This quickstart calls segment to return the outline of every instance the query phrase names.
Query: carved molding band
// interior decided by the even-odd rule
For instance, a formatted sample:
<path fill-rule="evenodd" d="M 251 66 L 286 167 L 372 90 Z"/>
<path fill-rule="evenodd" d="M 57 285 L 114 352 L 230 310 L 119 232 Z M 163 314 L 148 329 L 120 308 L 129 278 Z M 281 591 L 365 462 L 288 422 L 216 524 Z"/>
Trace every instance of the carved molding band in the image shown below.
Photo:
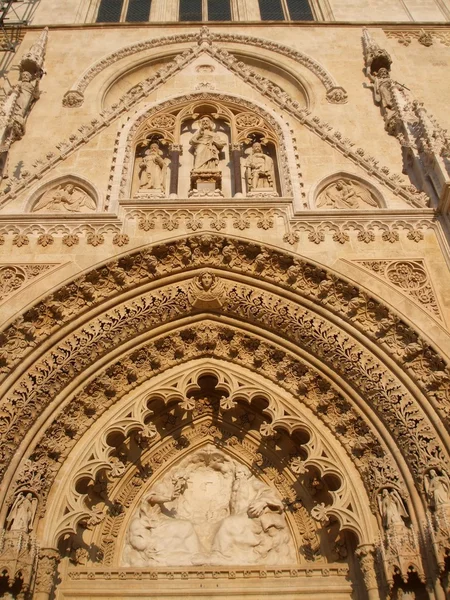
<path fill-rule="evenodd" d="M 26 285 L 58 265 L 58 263 L 50 263 L 6 264 L 0 264 L 0 304 Z"/>
<path fill-rule="evenodd" d="M 173 44 L 188 43 L 197 44 L 217 42 L 221 43 L 239 43 L 276 52 L 294 60 L 308 69 L 316 75 L 323 84 L 332 103 L 337 90 L 341 90 L 341 102 L 346 100 L 347 95 L 344 89 L 339 86 L 330 73 L 312 58 L 301 52 L 289 47 L 270 40 L 236 34 L 218 33 L 212 32 L 206 27 L 202 27 L 199 33 L 195 33 L 167 36 L 133 44 L 122 48 L 106 56 L 89 68 L 85 72 L 71 89 L 66 93 L 64 104 L 68 106 L 79 106 L 83 101 L 83 94 L 90 81 L 104 69 L 122 59 L 137 53 L 150 49 Z"/>

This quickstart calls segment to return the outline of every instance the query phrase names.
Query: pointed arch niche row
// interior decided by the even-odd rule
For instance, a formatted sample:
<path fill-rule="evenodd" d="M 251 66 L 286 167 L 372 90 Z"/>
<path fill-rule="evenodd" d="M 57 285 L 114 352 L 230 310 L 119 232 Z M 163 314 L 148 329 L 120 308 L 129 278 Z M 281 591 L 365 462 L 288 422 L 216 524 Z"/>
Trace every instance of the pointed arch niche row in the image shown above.
<path fill-rule="evenodd" d="M 121 596 L 198 594 L 200 590 L 239 595 L 244 588 L 257 597 L 263 584 L 269 595 L 282 587 L 289 598 L 332 593 L 341 597 L 399 598 L 406 594 L 444 599 L 449 548 L 448 447 L 448 364 L 423 337 L 378 300 L 322 267 L 297 256 L 240 239 L 208 234 L 191 236 L 126 254 L 80 276 L 28 310 L 1 334 L 2 400 L 1 407 L 3 482 L 1 561 L 1 591 L 48 599 L 55 589 L 58 598 Z"/>
<path fill-rule="evenodd" d="M 172 100 L 150 110 L 144 109 L 139 117 L 122 134 L 128 134 L 123 148 L 118 149 L 119 154 L 125 159 L 118 164 L 123 165 L 121 174 L 118 167 L 115 179 L 120 182 L 120 198 L 141 201 L 171 197 L 194 198 L 273 198 L 293 195 L 284 136 L 279 126 L 271 116 L 252 103 L 221 94 L 211 94 L 209 100 L 197 93 L 198 99 L 193 95 Z M 208 63 L 197 68 L 214 68 Z"/>

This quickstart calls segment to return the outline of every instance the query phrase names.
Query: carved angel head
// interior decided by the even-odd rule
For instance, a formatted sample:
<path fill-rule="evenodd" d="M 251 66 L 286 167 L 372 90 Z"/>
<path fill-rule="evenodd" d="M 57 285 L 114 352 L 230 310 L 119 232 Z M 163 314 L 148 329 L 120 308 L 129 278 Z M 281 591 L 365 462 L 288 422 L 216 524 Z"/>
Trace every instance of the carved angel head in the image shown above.
<path fill-rule="evenodd" d="M 205 271 L 201 272 L 197 279 L 198 285 L 205 291 L 209 291 L 214 285 L 216 281 L 215 275 L 209 271 Z"/>

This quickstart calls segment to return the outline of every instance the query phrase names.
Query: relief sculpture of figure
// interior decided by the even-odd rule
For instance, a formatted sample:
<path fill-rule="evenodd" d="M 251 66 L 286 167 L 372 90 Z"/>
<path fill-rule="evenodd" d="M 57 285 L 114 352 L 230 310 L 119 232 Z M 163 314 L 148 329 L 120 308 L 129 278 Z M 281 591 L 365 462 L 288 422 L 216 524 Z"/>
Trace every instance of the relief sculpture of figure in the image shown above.
<path fill-rule="evenodd" d="M 237 556 L 244 564 L 287 564 L 295 561 L 285 520 L 283 504 L 271 488 L 253 476 L 248 468 L 243 465 L 237 465 L 230 500 L 230 516 L 224 519 L 219 528 L 215 537 L 212 548 L 214 560 L 219 564 L 231 564 L 236 563 Z"/>
<path fill-rule="evenodd" d="M 128 527 L 126 542 L 122 556 L 122 566 L 137 566 L 228 565 L 233 564 L 256 565 L 292 564 L 296 562 L 295 551 L 284 513 L 284 506 L 276 491 L 255 477 L 247 467 L 239 463 L 210 443 L 187 456 L 167 473 L 160 482 L 155 484 L 144 498 Z"/>
<path fill-rule="evenodd" d="M 431 469 L 424 480 L 425 489 L 430 507 L 436 510 L 444 506 L 450 506 L 450 481 L 448 475 L 444 472 L 439 476 L 435 469 Z"/>
<path fill-rule="evenodd" d="M 247 184 L 247 188 L 249 192 L 272 192 L 272 196 L 275 191 L 275 183 L 274 164 L 272 158 L 263 152 L 262 146 L 260 142 L 256 142 L 252 145 L 250 153 L 245 162 L 245 173 Z"/>
<path fill-rule="evenodd" d="M 128 538 L 123 559 L 124 566 L 188 565 L 192 563 L 193 558 L 200 553 L 201 549 L 200 543 L 192 524 L 187 520 L 179 518 L 178 511 L 178 501 L 186 488 L 186 479 L 183 473 L 177 473 L 169 480 L 165 479 L 152 490 L 142 501 L 138 513 L 131 522 L 128 532 Z"/>
<path fill-rule="evenodd" d="M 190 143 L 194 148 L 194 171 L 215 171 L 219 170 L 219 155 L 226 142 L 219 133 L 216 133 L 214 123 L 210 117 L 205 116 L 200 119 L 200 126 L 197 132 L 191 139 Z"/>
<path fill-rule="evenodd" d="M 164 192 L 165 190 L 165 182 L 167 170 L 167 161 L 162 158 L 163 153 L 157 143 L 151 143 L 144 156 L 139 163 L 139 189 L 149 189 Z"/>
<path fill-rule="evenodd" d="M 317 208 L 342 209 L 358 209 L 363 208 L 367 205 L 374 207 L 378 207 L 377 201 L 373 198 L 371 193 L 365 188 L 348 179 L 341 178 L 329 185 L 322 191 L 317 200 Z"/>
<path fill-rule="evenodd" d="M 80 188 L 70 183 L 59 185 L 56 190 L 51 190 L 45 193 L 39 201 L 35 205 L 32 210 L 34 212 L 42 211 L 49 212 L 79 212 L 96 211 L 96 202 Z"/>
<path fill-rule="evenodd" d="M 396 525 L 405 525 L 403 519 L 408 519 L 409 516 L 405 506 L 398 492 L 395 489 L 389 490 L 385 487 L 378 496 L 378 503 L 384 529 L 388 529 Z"/>
<path fill-rule="evenodd" d="M 19 493 L 14 501 L 6 520 L 6 529 L 10 531 L 19 531 L 29 533 L 32 529 L 37 506 L 37 499 L 30 493 Z"/>

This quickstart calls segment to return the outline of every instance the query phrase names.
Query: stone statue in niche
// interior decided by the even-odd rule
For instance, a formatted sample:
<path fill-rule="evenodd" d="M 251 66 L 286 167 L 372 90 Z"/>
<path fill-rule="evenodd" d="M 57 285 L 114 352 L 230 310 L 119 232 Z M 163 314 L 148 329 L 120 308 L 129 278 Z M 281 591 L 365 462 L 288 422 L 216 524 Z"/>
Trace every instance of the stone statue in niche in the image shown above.
<path fill-rule="evenodd" d="M 443 470 L 442 475 L 439 475 L 435 469 L 431 469 L 424 479 L 425 492 L 428 500 L 429 506 L 435 510 L 438 510 L 443 507 L 450 507 L 450 480 L 447 474 Z"/>
<path fill-rule="evenodd" d="M 244 163 L 247 186 L 248 191 L 247 196 L 278 196 L 275 187 L 275 179 L 274 166 L 272 158 L 263 152 L 262 146 L 260 142 L 255 142 L 248 151 L 249 155 Z"/>
<path fill-rule="evenodd" d="M 193 149 L 194 157 L 194 161 L 193 168 L 191 172 L 191 185 L 190 196 L 222 196 L 221 188 L 222 180 L 222 173 L 219 167 L 220 157 L 220 153 L 226 144 L 226 140 L 223 134 L 216 132 L 215 122 L 208 116 L 203 116 L 199 121 L 199 125 L 198 130 L 190 140 L 190 144 Z"/>
<path fill-rule="evenodd" d="M 71 183 L 67 183 L 59 186 L 56 190 L 53 188 L 45 193 L 32 208 L 32 212 L 88 212 L 96 210 L 96 203 L 86 192 L 79 187 Z"/>
<path fill-rule="evenodd" d="M 219 169 L 219 156 L 220 152 L 224 146 L 225 142 L 220 134 L 216 133 L 213 120 L 207 116 L 203 116 L 200 121 L 200 126 L 196 134 L 191 138 L 190 143 L 194 148 L 194 171 L 215 171 Z"/>
<path fill-rule="evenodd" d="M 353 181 L 341 178 L 327 186 L 319 195 L 316 203 L 317 208 L 340 209 L 363 209 L 369 206 L 374 207 L 378 207 L 378 203 L 373 197 L 369 190 Z"/>
<path fill-rule="evenodd" d="M 255 477 L 248 468 L 242 465 L 212 445 L 208 445 L 188 456 L 164 476 L 143 499 L 129 526 L 122 558 L 122 566 L 146 566 L 219 565 L 239 564 L 252 565 L 291 564 L 296 561 L 294 546 L 286 522 L 283 503 L 276 492 Z"/>
<path fill-rule="evenodd" d="M 32 530 L 37 507 L 37 500 L 30 491 L 29 493 L 20 492 L 16 497 L 6 519 L 6 529 L 10 531 L 18 531 L 28 533 Z"/>
<path fill-rule="evenodd" d="M 378 503 L 380 512 L 382 519 L 383 527 L 388 530 L 399 525 L 403 528 L 405 526 L 404 519 L 408 519 L 409 516 L 403 501 L 399 494 L 396 490 L 384 488 L 378 496 Z"/>
<path fill-rule="evenodd" d="M 20 130 L 20 137 L 22 136 L 25 130 L 25 121 L 33 105 L 40 96 L 39 87 L 40 73 L 37 77 L 27 71 L 22 71 L 20 75 L 20 82 L 17 87 L 19 93 L 16 101 L 14 115 L 16 125 Z"/>
<path fill-rule="evenodd" d="M 138 174 L 139 182 L 139 186 L 138 195 L 148 195 L 154 197 L 165 197 L 165 187 L 167 168 L 171 161 L 163 158 L 163 153 L 158 143 L 152 142 L 139 163 L 139 170 Z"/>

